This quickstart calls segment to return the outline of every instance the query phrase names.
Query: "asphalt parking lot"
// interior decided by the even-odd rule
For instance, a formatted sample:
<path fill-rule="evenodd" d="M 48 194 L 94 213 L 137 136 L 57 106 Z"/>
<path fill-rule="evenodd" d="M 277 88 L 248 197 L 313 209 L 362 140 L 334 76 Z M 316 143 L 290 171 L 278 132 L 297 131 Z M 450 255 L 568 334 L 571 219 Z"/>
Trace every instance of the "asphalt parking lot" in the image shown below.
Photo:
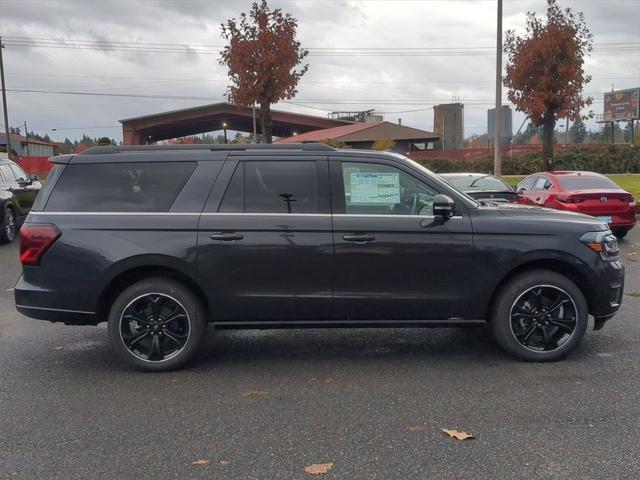
<path fill-rule="evenodd" d="M 164 374 L 146 374 L 132 371 L 118 361 L 109 348 L 105 327 L 71 327 L 28 319 L 15 312 L 12 289 L 19 274 L 18 244 L 0 247 L 0 478 L 37 479 L 200 479 L 293 479 L 316 478 L 365 479 L 489 479 L 512 478 L 585 479 L 636 479 L 640 474 L 640 261 L 640 226 L 620 245 L 627 270 L 625 303 L 617 316 L 601 332 L 588 331 L 580 349 L 564 361 L 551 364 L 526 364 L 504 355 L 482 329 L 398 330 L 327 330 L 212 332 L 198 361 L 181 371 Z M 443 427 L 474 433 L 475 440 L 457 441 L 440 432 Z M 314 477 L 304 472 L 306 465 L 334 463 L 327 475 Z"/>

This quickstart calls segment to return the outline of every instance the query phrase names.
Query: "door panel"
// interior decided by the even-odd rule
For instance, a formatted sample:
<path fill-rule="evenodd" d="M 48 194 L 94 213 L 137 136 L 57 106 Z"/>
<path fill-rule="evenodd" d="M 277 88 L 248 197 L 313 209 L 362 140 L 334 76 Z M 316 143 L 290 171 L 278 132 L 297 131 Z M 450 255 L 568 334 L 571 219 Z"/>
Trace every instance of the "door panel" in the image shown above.
<path fill-rule="evenodd" d="M 213 316 L 216 321 L 232 322 L 325 320 L 331 318 L 332 296 L 333 250 L 328 185 L 328 169 L 326 160 L 306 157 L 300 159 L 306 166 L 285 161 L 248 157 L 239 162 L 227 162 L 214 187 L 214 192 L 200 221 L 198 238 L 199 274 L 211 299 Z M 303 175 L 313 171 L 316 177 L 315 191 L 308 178 L 296 178 L 296 171 Z M 283 188 L 282 177 L 288 175 L 291 185 Z M 271 170 L 271 162 L 286 170 Z"/>
<path fill-rule="evenodd" d="M 464 205 L 456 205 L 456 216 L 447 220 L 429 215 L 334 213 L 335 272 L 334 293 L 334 319 L 351 319 L 402 320 L 466 318 L 472 261 L 472 226 Z M 400 190 L 397 194 L 388 188 L 390 171 L 386 166 L 384 170 L 385 188 L 383 194 L 394 202 L 399 198 L 407 197 L 404 207 L 395 202 L 387 207 L 388 212 L 415 211 L 412 193 L 402 187 L 406 181 L 400 178 Z M 332 163 L 332 191 L 335 208 L 344 212 L 344 179 L 348 178 L 337 161 L 335 167 Z M 427 184 L 427 179 L 413 178 L 433 193 L 441 193 L 436 186 Z M 346 192 L 347 209 L 351 200 L 363 193 Z M 405 174 L 416 175 L 408 169 Z M 356 204 L 355 210 L 363 207 Z"/>

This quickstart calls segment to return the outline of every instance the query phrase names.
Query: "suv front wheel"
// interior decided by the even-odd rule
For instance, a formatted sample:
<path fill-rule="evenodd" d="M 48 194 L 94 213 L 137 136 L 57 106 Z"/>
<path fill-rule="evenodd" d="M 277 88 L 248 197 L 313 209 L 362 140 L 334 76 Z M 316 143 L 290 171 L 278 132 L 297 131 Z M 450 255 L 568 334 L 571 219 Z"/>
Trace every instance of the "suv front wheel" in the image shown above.
<path fill-rule="evenodd" d="M 204 338 L 206 330 L 206 317 L 200 301 L 185 285 L 172 279 L 158 277 L 142 280 L 126 288 L 116 299 L 111 308 L 108 320 L 108 331 L 111 344 L 119 356 L 130 365 L 139 369 L 149 371 L 167 371 L 181 367 L 191 359 L 198 350 Z"/>
<path fill-rule="evenodd" d="M 502 348 L 516 357 L 529 361 L 553 361 L 565 356 L 579 344 L 586 330 L 588 322 L 588 305 L 580 289 L 568 278 L 553 271 L 537 270 L 518 275 L 509 281 L 500 292 L 492 313 L 491 324 L 494 337 Z"/>

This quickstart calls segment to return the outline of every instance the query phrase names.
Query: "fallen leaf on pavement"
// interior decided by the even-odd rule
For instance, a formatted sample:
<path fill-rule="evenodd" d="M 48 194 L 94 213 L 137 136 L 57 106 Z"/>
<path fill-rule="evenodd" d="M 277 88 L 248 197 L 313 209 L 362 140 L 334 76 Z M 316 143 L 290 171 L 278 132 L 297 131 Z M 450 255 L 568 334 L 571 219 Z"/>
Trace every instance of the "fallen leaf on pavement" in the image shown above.
<path fill-rule="evenodd" d="M 62 346 L 58 346 L 53 348 L 52 347 L 51 351 L 58 351 L 64 349 L 64 347 Z"/>
<path fill-rule="evenodd" d="M 305 467 L 305 472 L 312 475 L 319 475 L 324 474 L 330 471 L 333 466 L 333 463 L 327 463 L 325 464 L 313 464 L 309 466 Z"/>
<path fill-rule="evenodd" d="M 210 460 L 204 459 L 200 459 L 193 462 L 191 463 L 194 465 L 206 465 L 210 464 Z"/>
<path fill-rule="evenodd" d="M 218 462 L 222 465 L 226 465 L 230 463 L 229 461 L 225 460 L 221 460 Z"/>
<path fill-rule="evenodd" d="M 630 256 L 636 255 L 639 253 L 637 252 L 632 252 L 627 254 Z"/>
<path fill-rule="evenodd" d="M 170 381 L 171 384 L 175 384 L 178 383 L 178 379 L 176 378 L 172 378 Z"/>
<path fill-rule="evenodd" d="M 410 426 L 412 427 L 408 427 L 408 431 L 415 432 L 422 432 L 426 430 L 426 427 L 422 426 Z"/>
<path fill-rule="evenodd" d="M 471 434 L 465 432 L 459 431 L 452 429 L 447 429 L 443 428 L 442 431 L 451 437 L 460 440 L 474 439 L 475 437 Z"/>
<path fill-rule="evenodd" d="M 324 381 L 325 384 L 332 384 L 334 383 L 334 379 L 332 378 L 326 378 Z"/>
<path fill-rule="evenodd" d="M 260 398 L 266 396 L 270 392 L 266 391 L 254 391 L 252 390 L 241 394 L 241 397 L 246 398 Z"/>

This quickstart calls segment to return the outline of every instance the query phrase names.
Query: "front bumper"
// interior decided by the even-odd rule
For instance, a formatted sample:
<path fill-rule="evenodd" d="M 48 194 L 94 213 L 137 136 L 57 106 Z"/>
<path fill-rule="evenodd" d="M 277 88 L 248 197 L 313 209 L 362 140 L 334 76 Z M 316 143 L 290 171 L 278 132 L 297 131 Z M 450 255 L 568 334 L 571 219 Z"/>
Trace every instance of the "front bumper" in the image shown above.
<path fill-rule="evenodd" d="M 606 321 L 610 319 L 616 314 L 620 307 L 623 300 L 625 268 L 619 260 L 612 262 L 603 262 L 603 267 L 592 283 L 591 290 L 592 290 L 591 301 L 589 302 L 590 312 L 593 316 L 595 321 L 594 329 L 597 330 L 601 329 Z"/>

